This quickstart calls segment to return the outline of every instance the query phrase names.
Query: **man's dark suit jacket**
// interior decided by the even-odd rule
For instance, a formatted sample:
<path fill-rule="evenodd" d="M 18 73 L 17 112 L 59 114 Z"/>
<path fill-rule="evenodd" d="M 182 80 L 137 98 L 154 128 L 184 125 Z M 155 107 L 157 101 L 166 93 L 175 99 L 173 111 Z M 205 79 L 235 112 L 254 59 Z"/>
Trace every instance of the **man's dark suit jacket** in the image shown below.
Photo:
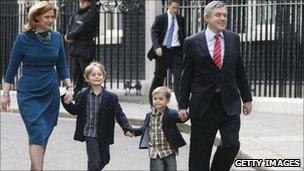
<path fill-rule="evenodd" d="M 167 107 L 164 112 L 162 120 L 162 128 L 165 136 L 171 148 L 176 150 L 180 147 L 181 147 L 187 144 L 186 143 L 183 138 L 177 127 L 176 123 L 182 123 L 181 119 L 180 119 L 177 111 L 172 109 L 170 109 Z M 140 128 L 134 129 L 133 130 L 133 131 L 136 137 L 137 136 L 142 135 L 140 141 L 139 147 L 140 149 L 144 149 L 148 148 L 149 138 L 149 124 L 151 116 L 153 113 L 152 111 L 148 113 L 147 112 L 146 117 L 144 123 Z"/>
<path fill-rule="evenodd" d="M 66 35 L 68 39 L 72 39 L 74 41 L 73 42 L 69 44 L 69 52 L 72 57 L 85 58 L 89 59 L 94 58 L 94 48 L 95 44 L 93 40 L 93 39 L 96 35 L 99 15 L 96 9 L 92 9 L 90 6 L 83 9 L 79 9 L 77 13 L 73 14 L 69 22 L 67 33 Z"/>
<path fill-rule="evenodd" d="M 240 94 L 243 101 L 244 102 L 252 101 L 252 97 L 249 84 L 247 78 L 243 60 L 239 53 L 240 51 L 240 40 L 238 35 L 228 30 L 223 30 L 225 48 L 223 65 L 220 71 L 215 64 L 209 52 L 205 35 L 205 31 L 202 31 L 186 39 L 184 45 L 184 51 L 185 55 L 184 60 L 183 73 L 181 81 L 181 99 L 179 105 L 179 109 L 186 109 L 190 106 L 190 117 L 192 118 L 201 117 L 205 112 L 216 89 L 216 84 L 219 83 L 221 88 L 221 97 L 224 109 L 229 116 L 239 115 L 241 112 L 241 107 Z M 189 103 L 190 92 L 191 94 L 191 98 Z"/>
<path fill-rule="evenodd" d="M 132 131 L 132 128 L 121 108 L 118 102 L 118 96 L 104 89 L 103 88 L 102 95 L 100 105 L 98 109 L 97 133 L 97 140 L 104 145 L 110 145 L 114 143 L 114 130 L 115 118 L 121 127 L 124 131 L 124 132 L 128 131 Z M 78 93 L 76 97 L 75 104 L 72 103 L 68 104 L 62 103 L 65 109 L 70 113 L 77 116 L 76 126 L 76 130 L 74 135 L 74 139 L 82 142 L 86 140 L 83 134 L 86 118 L 87 96 L 90 92 L 90 89 L 87 87 L 82 90 Z"/>
<path fill-rule="evenodd" d="M 162 48 L 164 46 L 162 46 L 168 27 L 168 16 L 167 12 L 160 15 L 156 16 L 155 20 L 152 26 L 151 30 L 152 46 L 148 53 L 147 57 L 151 60 L 157 57 L 155 50 L 160 47 Z M 183 45 L 185 37 L 185 24 L 184 17 L 178 14 L 176 17 L 178 24 L 179 29 L 178 32 L 178 36 L 181 47 Z"/>

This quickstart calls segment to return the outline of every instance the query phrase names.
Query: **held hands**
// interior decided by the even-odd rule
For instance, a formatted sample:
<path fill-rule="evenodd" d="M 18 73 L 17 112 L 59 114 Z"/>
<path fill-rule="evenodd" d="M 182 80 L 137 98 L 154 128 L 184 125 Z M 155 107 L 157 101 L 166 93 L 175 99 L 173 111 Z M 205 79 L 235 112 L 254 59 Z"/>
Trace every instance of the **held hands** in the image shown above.
<path fill-rule="evenodd" d="M 163 53 L 162 54 L 162 49 L 160 47 L 155 50 L 155 51 L 158 56 L 161 57 Z"/>
<path fill-rule="evenodd" d="M 68 88 L 63 100 L 64 100 L 64 103 L 67 104 L 71 103 L 71 102 L 73 99 L 74 92 L 72 87 L 71 87 L 69 88 Z"/>
<path fill-rule="evenodd" d="M 125 133 L 125 136 L 130 137 L 134 137 L 134 133 L 132 133 L 128 131 Z"/>
<path fill-rule="evenodd" d="M 252 103 L 250 100 L 249 102 L 245 102 L 243 105 L 243 114 L 245 115 L 249 115 L 251 113 L 252 109 L 253 105 L 252 107 Z"/>
<path fill-rule="evenodd" d="M 185 109 L 180 109 L 179 112 L 179 116 L 181 120 L 181 121 L 185 121 L 189 118 L 189 114 L 187 110 Z"/>
<path fill-rule="evenodd" d="M 7 108 L 10 107 L 11 99 L 10 100 L 10 95 L 8 94 L 2 94 L 1 101 L 1 108 L 5 111 L 7 111 Z"/>

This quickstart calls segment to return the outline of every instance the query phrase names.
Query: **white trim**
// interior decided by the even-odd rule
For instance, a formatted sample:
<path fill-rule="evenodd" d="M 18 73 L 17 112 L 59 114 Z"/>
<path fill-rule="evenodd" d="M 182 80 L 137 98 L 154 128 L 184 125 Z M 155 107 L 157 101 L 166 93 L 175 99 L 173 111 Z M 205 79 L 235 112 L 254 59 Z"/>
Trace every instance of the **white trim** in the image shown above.
<path fill-rule="evenodd" d="M 101 9 L 100 15 L 99 26 L 99 44 L 118 44 L 122 43 L 123 34 L 122 23 L 122 13 L 120 13 L 118 6 L 117 6 L 112 13 L 110 12 L 105 12 Z M 114 5 L 114 2 L 109 2 L 110 5 Z M 105 25 L 104 19 L 106 19 L 106 23 Z M 116 23 L 119 22 L 119 25 Z M 111 25 L 112 22 L 112 27 Z M 112 37 L 111 35 L 112 32 Z M 112 38 L 112 42 L 111 40 Z"/>
<path fill-rule="evenodd" d="M 246 41 L 270 41 L 275 40 L 275 29 L 276 25 L 275 21 L 277 16 L 276 15 L 276 8 L 272 9 L 272 13 L 267 13 L 263 13 L 262 16 L 268 18 L 268 20 L 266 20 L 260 16 L 257 16 L 260 18 L 256 18 L 256 14 L 258 13 L 261 8 L 263 8 L 265 12 L 266 8 L 270 11 L 272 7 L 272 6 L 276 7 L 275 4 L 269 4 L 265 5 L 261 4 L 257 4 L 257 0 L 252 0 L 254 1 L 248 1 L 247 12 L 246 28 L 245 33 L 240 33 L 241 41 L 245 42 Z M 263 20 L 261 25 L 261 22 L 257 19 Z M 263 23 L 267 21 L 269 23 Z M 272 21 L 269 19 L 272 18 Z"/>
<path fill-rule="evenodd" d="M 121 29 L 119 30 L 106 30 L 106 34 L 100 34 L 99 37 L 99 43 L 97 40 L 96 43 L 97 45 L 110 44 L 121 44 L 122 42 L 123 34 L 123 30 Z M 111 37 L 111 33 L 112 31 L 112 35 Z M 111 43 L 111 39 L 112 37 L 112 41 Z"/>

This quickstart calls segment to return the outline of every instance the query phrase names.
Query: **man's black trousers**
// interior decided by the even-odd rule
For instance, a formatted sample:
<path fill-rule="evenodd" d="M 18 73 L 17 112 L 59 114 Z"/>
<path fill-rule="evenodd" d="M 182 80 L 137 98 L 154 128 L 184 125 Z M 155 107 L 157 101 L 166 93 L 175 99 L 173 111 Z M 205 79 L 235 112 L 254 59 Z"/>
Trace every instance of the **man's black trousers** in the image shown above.
<path fill-rule="evenodd" d="M 211 165 L 211 170 L 221 170 L 225 171 L 230 169 L 239 150 L 240 144 L 239 140 L 240 122 L 240 115 L 232 116 L 228 116 L 225 111 L 223 107 L 220 93 L 215 93 L 211 100 L 208 108 L 201 118 L 191 118 L 191 134 L 190 141 L 189 164 L 189 170 L 210 170 L 210 158 L 212 149 L 214 142 L 215 137 L 218 130 L 220 130 L 221 142 L 216 151 Z"/>
<path fill-rule="evenodd" d="M 163 56 L 159 57 L 156 58 L 155 65 L 154 77 L 151 85 L 149 95 L 150 104 L 152 107 L 152 93 L 154 89 L 160 86 L 163 86 L 164 82 L 164 80 L 167 74 L 167 70 L 170 69 L 173 75 L 174 79 L 173 89 L 176 97 L 177 101 L 179 101 L 180 93 L 179 93 L 182 64 L 183 61 L 182 56 L 182 48 L 180 47 L 174 47 L 170 49 L 163 48 Z"/>

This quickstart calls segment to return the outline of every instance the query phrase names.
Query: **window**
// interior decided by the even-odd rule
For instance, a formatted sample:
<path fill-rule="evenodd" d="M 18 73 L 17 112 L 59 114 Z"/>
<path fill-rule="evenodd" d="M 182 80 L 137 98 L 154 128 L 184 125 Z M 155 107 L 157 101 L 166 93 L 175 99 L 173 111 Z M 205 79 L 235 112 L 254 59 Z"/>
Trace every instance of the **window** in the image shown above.
<path fill-rule="evenodd" d="M 263 0 L 259 1 L 255 0 L 249 0 L 248 3 L 246 13 L 247 14 L 246 33 L 241 34 L 242 38 L 242 40 L 253 41 L 265 41 L 274 40 L 275 36 L 276 8 L 276 4 L 270 1 Z M 259 3 L 256 2 L 261 2 Z M 246 38 L 247 35 L 247 40 Z"/>
<path fill-rule="evenodd" d="M 119 9 L 119 5 L 121 4 L 121 1 L 117 2 L 109 1 L 110 0 L 103 2 L 101 7 L 100 12 L 99 34 L 100 44 L 118 44 L 122 43 L 123 32 L 122 27 L 122 14 Z"/>

